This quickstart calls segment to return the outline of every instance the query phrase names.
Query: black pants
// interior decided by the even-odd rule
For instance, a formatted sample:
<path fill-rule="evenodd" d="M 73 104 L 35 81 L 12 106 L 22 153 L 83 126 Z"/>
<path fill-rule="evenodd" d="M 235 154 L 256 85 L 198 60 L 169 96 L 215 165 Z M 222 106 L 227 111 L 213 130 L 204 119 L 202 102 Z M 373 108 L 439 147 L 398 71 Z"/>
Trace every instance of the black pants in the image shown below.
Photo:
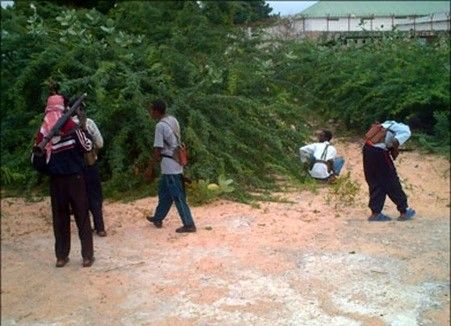
<path fill-rule="evenodd" d="M 94 228 L 97 232 L 105 230 L 103 218 L 103 213 L 102 209 L 103 201 L 101 182 L 99 169 L 97 163 L 94 164 L 85 168 L 84 174 L 88 199 L 89 206 L 89 210 L 93 216 Z"/>
<path fill-rule="evenodd" d="M 84 260 L 93 258 L 93 238 L 89 220 L 88 203 L 84 178 L 82 173 L 79 174 L 56 176 L 51 176 L 50 183 L 50 188 L 52 211 L 54 235 L 55 237 L 55 251 L 57 259 L 64 259 L 69 256 L 70 248 L 70 238 L 71 234 L 70 229 L 70 209 L 69 204 L 72 207 L 81 243 L 81 254 Z"/>
<path fill-rule="evenodd" d="M 399 212 L 404 213 L 408 206 L 407 201 L 407 197 L 403 190 L 398 177 L 396 169 L 388 151 L 383 149 L 365 144 L 363 148 L 363 163 L 365 178 L 368 184 L 370 197 L 369 203 L 369 207 L 373 213 L 378 213 L 382 212 L 387 194 L 391 200 L 396 204 Z"/>

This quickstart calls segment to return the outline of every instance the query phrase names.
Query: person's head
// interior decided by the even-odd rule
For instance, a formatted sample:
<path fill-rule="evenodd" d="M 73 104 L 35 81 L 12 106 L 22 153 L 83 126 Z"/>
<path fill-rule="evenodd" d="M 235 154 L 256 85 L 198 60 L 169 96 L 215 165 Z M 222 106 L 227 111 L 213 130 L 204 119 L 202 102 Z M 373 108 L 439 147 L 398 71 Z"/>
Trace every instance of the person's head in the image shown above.
<path fill-rule="evenodd" d="M 412 131 L 417 130 L 423 127 L 423 123 L 421 119 L 416 115 L 414 115 L 409 118 L 408 117 L 407 123 L 409 127 Z"/>
<path fill-rule="evenodd" d="M 77 109 L 77 110 L 74 111 L 72 115 L 73 116 L 84 114 L 86 114 L 86 105 L 84 101 L 82 101 Z M 78 97 L 73 97 L 68 103 L 69 107 L 72 107 L 75 103 L 77 101 Z"/>
<path fill-rule="evenodd" d="M 161 119 L 166 113 L 166 104 L 163 100 L 159 99 L 157 99 L 152 102 L 149 108 L 149 112 L 152 118 L 157 119 Z"/>
<path fill-rule="evenodd" d="M 59 94 L 60 90 L 60 85 L 59 83 L 52 80 L 51 79 L 48 84 L 50 94 L 54 95 L 55 94 Z"/>
<path fill-rule="evenodd" d="M 321 130 L 319 134 L 318 135 L 318 140 L 321 142 L 330 141 L 332 138 L 332 132 L 328 130 Z"/>

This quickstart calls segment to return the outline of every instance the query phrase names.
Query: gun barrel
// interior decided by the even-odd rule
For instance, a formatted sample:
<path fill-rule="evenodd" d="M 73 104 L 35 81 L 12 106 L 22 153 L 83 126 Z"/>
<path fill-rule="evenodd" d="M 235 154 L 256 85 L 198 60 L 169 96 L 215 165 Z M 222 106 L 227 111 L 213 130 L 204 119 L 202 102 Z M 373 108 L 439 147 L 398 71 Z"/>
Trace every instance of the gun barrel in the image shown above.
<path fill-rule="evenodd" d="M 85 93 L 80 96 L 72 106 L 64 115 L 60 117 L 53 127 L 49 133 L 36 147 L 40 149 L 42 151 L 47 144 L 61 129 L 67 121 L 73 114 L 77 108 L 81 105 L 82 101 L 87 97 L 87 93 Z"/>

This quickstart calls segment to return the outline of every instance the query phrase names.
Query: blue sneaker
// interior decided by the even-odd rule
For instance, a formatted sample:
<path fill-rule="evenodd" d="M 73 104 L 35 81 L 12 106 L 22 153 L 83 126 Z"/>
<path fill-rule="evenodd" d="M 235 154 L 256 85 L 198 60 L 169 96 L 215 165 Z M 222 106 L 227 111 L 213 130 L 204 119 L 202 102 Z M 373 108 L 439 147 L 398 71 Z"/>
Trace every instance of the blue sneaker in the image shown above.
<path fill-rule="evenodd" d="M 370 216 L 368 219 L 368 221 L 391 221 L 391 218 L 388 216 L 382 213 L 380 213 L 374 216 Z"/>
<path fill-rule="evenodd" d="M 413 218 L 416 214 L 415 210 L 411 209 L 412 208 L 407 208 L 406 212 L 400 216 L 399 216 L 397 220 L 400 221 L 405 221 L 413 219 Z"/>

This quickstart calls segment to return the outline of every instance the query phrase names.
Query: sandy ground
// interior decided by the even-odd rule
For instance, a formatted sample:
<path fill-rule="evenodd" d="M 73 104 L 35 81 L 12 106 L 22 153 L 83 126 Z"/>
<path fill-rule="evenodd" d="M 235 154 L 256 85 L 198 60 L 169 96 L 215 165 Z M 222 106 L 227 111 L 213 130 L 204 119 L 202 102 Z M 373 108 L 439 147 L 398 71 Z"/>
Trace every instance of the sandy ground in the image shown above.
<path fill-rule="evenodd" d="M 348 158 L 343 172 L 351 171 L 351 177 L 362 189 L 352 205 L 342 205 L 330 196 L 329 186 L 320 186 L 317 192 L 301 191 L 282 194 L 289 202 L 260 202 L 258 208 L 223 200 L 192 209 L 198 228 L 197 234 L 177 234 L 173 231 L 181 225 L 176 210 L 172 209 L 162 229 L 156 229 L 145 220 L 145 216 L 153 212 L 157 198 L 148 198 L 128 203 L 106 202 L 104 208 L 108 238 L 94 237 L 96 261 L 92 268 L 82 268 L 78 237 L 73 223 L 71 261 L 62 269 L 55 269 L 49 199 L 35 203 L 9 198 L 2 199 L 1 325 L 352 325 L 450 325 L 450 167 L 448 161 L 434 156 L 411 152 L 402 152 L 397 166 L 411 205 L 417 210 L 417 217 L 411 222 L 367 222 L 367 188 L 361 167 L 360 147 L 356 142 L 337 145 L 339 153 Z M 385 212 L 394 217 L 398 215 L 394 205 L 387 199 Z"/>

